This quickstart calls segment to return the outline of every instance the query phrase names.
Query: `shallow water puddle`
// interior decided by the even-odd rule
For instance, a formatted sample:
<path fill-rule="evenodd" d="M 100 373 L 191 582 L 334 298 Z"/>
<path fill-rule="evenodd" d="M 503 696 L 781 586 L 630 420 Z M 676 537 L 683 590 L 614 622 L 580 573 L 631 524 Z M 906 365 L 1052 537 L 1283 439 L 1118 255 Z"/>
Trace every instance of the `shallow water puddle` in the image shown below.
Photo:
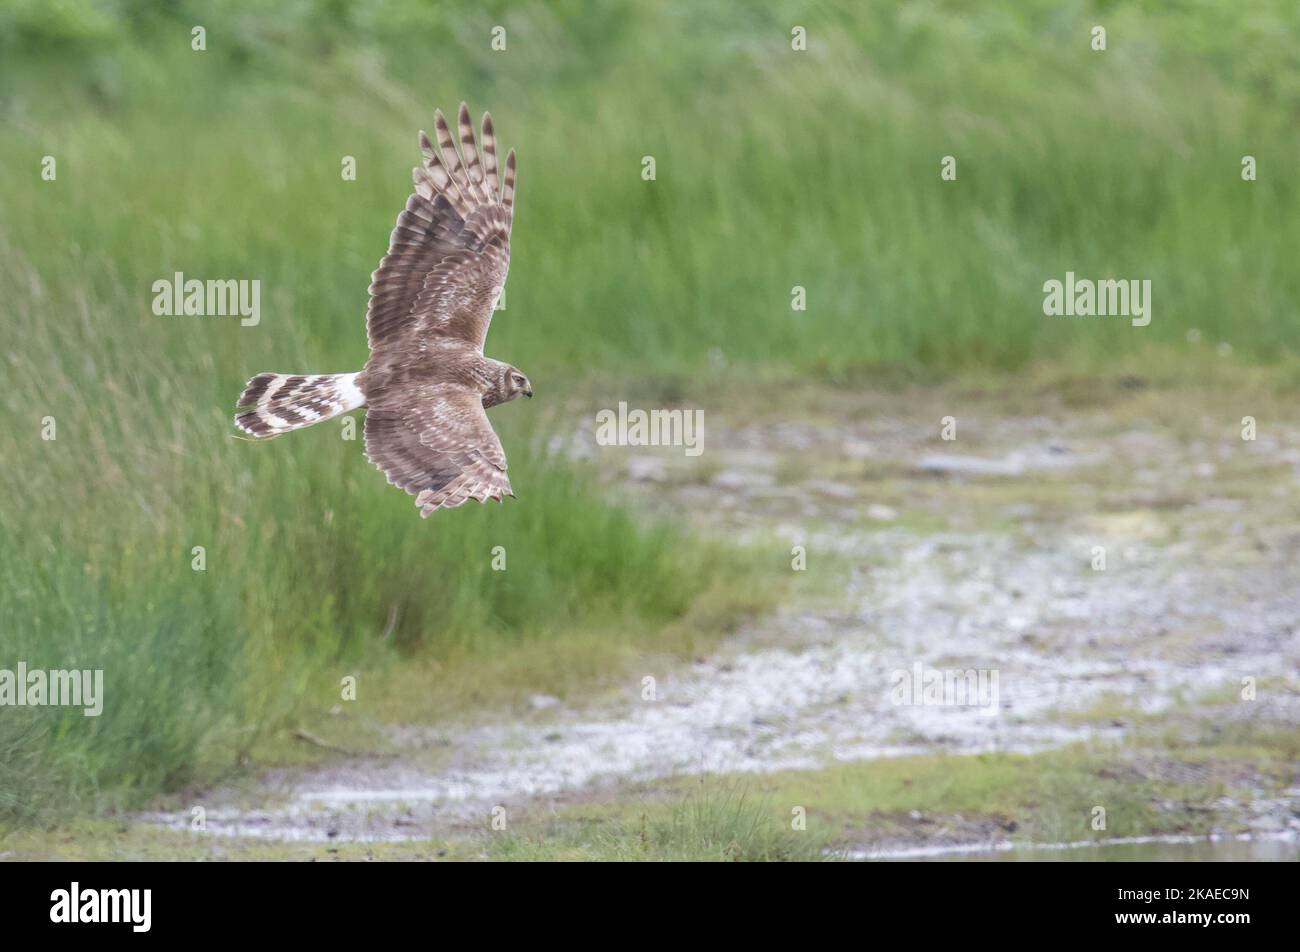
<path fill-rule="evenodd" d="M 1251 835 L 1194 837 L 1190 836 L 1159 836 L 1119 838 L 1061 843 L 1019 844 L 1009 842 L 859 851 L 851 851 L 844 856 L 848 859 L 878 861 L 917 860 L 946 861 L 1137 861 L 1198 862 L 1273 861 L 1300 862 L 1300 841 L 1294 833 L 1273 835 Z"/>

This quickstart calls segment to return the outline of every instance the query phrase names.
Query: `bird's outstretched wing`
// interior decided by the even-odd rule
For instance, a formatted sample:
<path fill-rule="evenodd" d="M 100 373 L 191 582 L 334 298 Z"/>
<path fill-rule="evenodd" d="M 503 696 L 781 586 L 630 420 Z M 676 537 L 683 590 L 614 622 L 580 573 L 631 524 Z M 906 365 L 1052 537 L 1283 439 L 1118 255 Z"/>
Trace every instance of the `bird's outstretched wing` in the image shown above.
<path fill-rule="evenodd" d="M 367 318 L 367 333 L 373 359 L 423 348 L 438 337 L 466 341 L 482 351 L 494 308 L 507 278 L 515 186 L 515 153 L 511 149 L 504 164 L 504 182 L 499 178 L 495 136 L 490 115 L 482 116 L 482 152 L 476 142 L 468 108 L 462 102 L 458 117 L 460 152 L 441 110 L 435 114 L 436 147 L 423 131 L 419 134 L 424 163 L 414 170 L 415 188 L 391 233 L 389 251 L 372 277 Z"/>
<path fill-rule="evenodd" d="M 365 419 L 364 438 L 367 457 L 386 474 L 388 481 L 415 496 L 423 518 L 440 508 L 456 508 L 472 498 L 481 502 L 514 494 L 506 472 L 507 466 L 504 450 L 486 415 L 480 395 L 468 389 L 442 384 L 428 384 L 407 389 L 399 394 L 389 391 L 372 400 Z"/>

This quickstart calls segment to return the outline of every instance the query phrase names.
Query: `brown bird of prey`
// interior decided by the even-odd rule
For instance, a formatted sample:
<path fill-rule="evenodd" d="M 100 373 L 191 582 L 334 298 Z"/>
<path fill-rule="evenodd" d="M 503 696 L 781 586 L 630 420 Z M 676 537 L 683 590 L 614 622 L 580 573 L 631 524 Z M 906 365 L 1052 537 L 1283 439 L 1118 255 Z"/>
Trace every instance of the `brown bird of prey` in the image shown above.
<path fill-rule="evenodd" d="M 484 410 L 533 391 L 530 379 L 515 366 L 484 356 L 485 337 L 508 272 L 515 186 L 515 151 L 506 156 L 503 181 L 499 178 L 495 136 L 490 116 L 483 114 L 481 153 L 467 106 L 459 109 L 459 153 L 443 113 L 435 112 L 436 148 L 421 130 L 422 165 L 414 170 L 415 187 L 390 236 L 388 252 L 372 276 L 367 316 L 370 357 L 360 373 L 312 375 L 261 373 L 249 380 L 238 404 L 235 424 L 253 437 L 268 438 L 367 406 L 364 435 L 366 457 L 385 474 L 389 482 L 414 495 L 422 517 L 463 503 L 513 496 L 503 448 Z"/>

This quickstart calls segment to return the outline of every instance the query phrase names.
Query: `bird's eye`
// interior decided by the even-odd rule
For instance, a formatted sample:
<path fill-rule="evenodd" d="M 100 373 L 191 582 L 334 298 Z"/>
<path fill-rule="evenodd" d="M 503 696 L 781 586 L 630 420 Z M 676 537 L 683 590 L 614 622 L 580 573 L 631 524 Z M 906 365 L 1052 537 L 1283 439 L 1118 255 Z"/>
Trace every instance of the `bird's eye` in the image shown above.
<path fill-rule="evenodd" d="M 518 375 L 513 375 L 513 382 L 517 385 L 523 385 L 523 378 Z"/>

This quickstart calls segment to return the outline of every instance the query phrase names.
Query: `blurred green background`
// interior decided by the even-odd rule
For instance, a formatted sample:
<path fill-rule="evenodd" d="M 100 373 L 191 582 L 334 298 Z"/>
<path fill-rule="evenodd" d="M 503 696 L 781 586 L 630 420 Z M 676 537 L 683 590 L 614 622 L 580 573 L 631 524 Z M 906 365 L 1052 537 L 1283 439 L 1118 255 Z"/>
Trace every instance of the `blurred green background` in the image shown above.
<path fill-rule="evenodd" d="M 263 447 L 231 438 L 230 407 L 255 371 L 344 372 L 364 363 L 366 286 L 409 189 L 418 128 L 430 128 L 433 108 L 491 110 L 502 146 L 519 150 L 519 194 L 506 311 L 495 320 L 487 351 L 522 366 L 554 409 L 575 386 L 596 386 L 612 400 L 640 381 L 683 395 L 704 379 L 742 387 L 752 374 L 799 374 L 840 387 L 893 371 L 921 377 L 1017 371 L 1045 360 L 1090 368 L 1146 351 L 1175 365 L 1191 339 L 1230 346 L 1242 360 L 1290 367 L 1300 326 L 1296 166 L 1300 136 L 1300 9 L 1293 2 L 695 3 L 423 3 L 407 0 L 174 3 L 0 1 L 0 297 L 5 335 L 0 665 L 103 668 L 111 701 L 98 720 L 51 708 L 0 716 L 0 818 L 11 824 L 60 810 L 128 806 L 193 779 L 206 763 L 238 762 L 259 737 L 336 692 L 341 669 L 494 656 L 531 646 L 586 655 L 604 641 L 650 639 L 743 583 L 740 559 L 602 500 L 570 465 L 546 454 L 547 436 L 575 421 L 535 405 L 496 410 L 519 502 L 442 514 L 425 524 L 330 423 Z M 1042 283 L 1072 270 L 1081 277 L 1151 279 L 1154 320 L 1140 331 L 1121 319 L 1047 319 L 1042 314 Z M 151 283 L 178 270 L 190 277 L 260 279 L 262 321 L 153 316 Z M 495 544 L 522 570 L 491 572 Z M 957 157 L 957 182 L 940 181 L 942 156 Z M 1107 27 L 1107 51 L 1091 50 L 1089 29 Z M 1242 181 L 1241 158 L 1257 158 L 1259 181 Z M 807 310 L 791 310 L 792 287 L 806 287 Z M 206 51 L 191 50 L 192 26 L 206 28 Z M 207 571 L 190 569 L 195 545 L 206 547 Z M 793 26 L 807 29 L 807 50 L 791 50 Z M 357 181 L 340 176 L 342 157 L 356 157 Z M 57 420 L 57 440 L 40 439 L 45 416 Z M 655 157 L 656 180 L 642 180 L 642 157 Z M 41 180 L 45 155 L 57 160 L 56 180 Z M 493 27 L 505 27 L 506 50 L 491 48 Z"/>

